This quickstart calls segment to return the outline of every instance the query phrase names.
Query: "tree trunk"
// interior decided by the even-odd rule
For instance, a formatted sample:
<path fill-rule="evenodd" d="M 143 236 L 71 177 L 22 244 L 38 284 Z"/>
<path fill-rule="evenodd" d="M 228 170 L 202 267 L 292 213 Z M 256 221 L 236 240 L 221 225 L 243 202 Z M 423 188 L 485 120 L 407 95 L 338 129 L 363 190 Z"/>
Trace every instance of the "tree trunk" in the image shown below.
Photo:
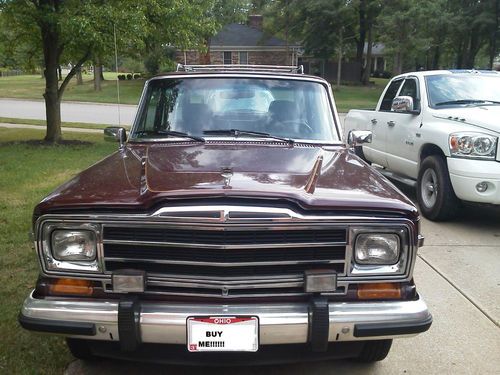
<path fill-rule="evenodd" d="M 363 66 L 363 61 L 364 47 L 366 39 L 366 23 L 367 19 L 366 14 L 366 4 L 365 0 L 360 0 L 359 3 L 358 15 L 359 17 L 359 35 L 356 41 L 356 60 L 360 65 L 361 72 L 360 76 L 362 79 L 364 73 Z"/>
<path fill-rule="evenodd" d="M 101 82 L 105 80 L 103 73 L 103 65 L 100 65 L 100 76 Z"/>
<path fill-rule="evenodd" d="M 77 85 L 83 85 L 83 83 L 82 70 L 80 66 L 76 71 Z"/>
<path fill-rule="evenodd" d="M 102 68 L 102 64 L 101 66 L 99 57 L 96 56 L 95 58 L 94 65 L 94 90 L 97 91 L 101 91 L 101 82 Z"/>
<path fill-rule="evenodd" d="M 343 28 L 340 29 L 339 38 L 338 56 L 337 73 L 337 89 L 340 89 L 341 79 L 342 59 L 343 53 L 342 49 L 343 45 Z"/>
<path fill-rule="evenodd" d="M 46 142 L 55 143 L 61 140 L 61 127 L 60 104 L 58 89 L 58 78 L 59 58 L 62 51 L 59 41 L 58 25 L 52 19 L 48 18 L 39 23 L 40 27 L 42 39 L 43 47 L 45 85 L 45 91 L 43 95 L 45 100 L 47 128 L 45 139 Z M 40 7 L 45 6 L 45 4 L 41 4 Z"/>
<path fill-rule="evenodd" d="M 61 81 L 62 81 L 62 69 L 60 65 L 58 65 L 58 70 L 57 68 L 58 76 L 58 80 Z"/>
<path fill-rule="evenodd" d="M 368 43 L 367 48 L 366 63 L 366 67 L 363 74 L 362 80 L 362 84 L 367 85 L 369 82 L 371 70 L 372 50 L 372 26 L 370 25 L 368 29 Z"/>
<path fill-rule="evenodd" d="M 393 71 L 393 75 L 398 75 L 402 73 L 402 55 L 401 51 L 398 51 L 394 56 L 394 62 Z"/>
<path fill-rule="evenodd" d="M 439 68 L 439 62 L 441 54 L 440 46 L 436 46 L 434 50 L 434 54 L 432 64 L 432 69 L 434 70 L 438 70 Z"/>

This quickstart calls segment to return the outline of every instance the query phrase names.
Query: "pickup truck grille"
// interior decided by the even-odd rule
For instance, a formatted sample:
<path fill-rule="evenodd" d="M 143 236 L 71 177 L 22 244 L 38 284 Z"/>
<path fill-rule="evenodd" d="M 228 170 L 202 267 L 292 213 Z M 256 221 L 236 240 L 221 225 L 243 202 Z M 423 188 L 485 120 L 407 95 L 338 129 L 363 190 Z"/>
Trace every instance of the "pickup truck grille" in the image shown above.
<path fill-rule="evenodd" d="M 197 229 L 189 228 L 174 228 L 162 225 L 138 226 L 114 226 L 106 224 L 103 228 L 103 251 L 105 272 L 110 273 L 122 269 L 137 269 L 146 271 L 148 275 L 146 293 L 189 296 L 228 297 L 290 296 L 303 294 L 303 275 L 306 270 L 317 269 L 328 269 L 336 271 L 340 275 L 345 275 L 347 228 L 294 229 L 292 226 L 285 229 L 277 228 L 226 228 L 222 227 Z M 344 293 L 340 287 L 337 293 Z"/>

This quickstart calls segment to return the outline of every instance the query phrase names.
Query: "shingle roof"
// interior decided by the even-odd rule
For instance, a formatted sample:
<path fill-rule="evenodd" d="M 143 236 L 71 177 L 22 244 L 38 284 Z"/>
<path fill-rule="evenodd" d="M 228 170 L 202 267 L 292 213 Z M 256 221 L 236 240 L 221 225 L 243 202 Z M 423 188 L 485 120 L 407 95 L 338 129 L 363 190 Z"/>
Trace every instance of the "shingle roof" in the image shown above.
<path fill-rule="evenodd" d="M 233 23 L 225 26 L 213 37 L 211 39 L 210 46 L 228 46 L 251 47 L 264 46 L 269 47 L 282 46 L 286 46 L 286 42 L 284 40 L 274 37 L 265 37 L 263 31 L 251 27 L 243 24 Z M 294 43 L 289 43 L 290 46 L 297 45 Z"/>

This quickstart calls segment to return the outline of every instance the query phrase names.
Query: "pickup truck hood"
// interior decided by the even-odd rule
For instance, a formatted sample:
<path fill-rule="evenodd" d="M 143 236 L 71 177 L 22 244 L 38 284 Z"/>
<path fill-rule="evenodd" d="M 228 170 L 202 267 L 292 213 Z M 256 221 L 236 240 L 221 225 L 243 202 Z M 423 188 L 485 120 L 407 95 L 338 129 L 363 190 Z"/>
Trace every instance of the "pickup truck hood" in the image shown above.
<path fill-rule="evenodd" d="M 484 105 L 480 106 L 471 106 L 436 110 L 434 113 L 434 117 L 467 124 L 475 126 L 482 129 L 500 133 L 500 105 Z"/>
<path fill-rule="evenodd" d="M 149 210 L 159 205 L 191 199 L 240 198 L 291 201 L 305 209 L 374 212 L 416 217 L 417 213 L 415 206 L 391 183 L 355 156 L 339 146 L 324 147 L 304 145 L 286 146 L 281 144 L 257 142 L 247 143 L 240 142 L 226 143 L 212 141 L 202 144 L 189 142 L 180 144 L 166 143 L 150 145 L 140 144 L 129 144 L 125 151 L 115 153 L 81 173 L 52 193 L 36 207 L 35 216 L 49 212 L 78 209 L 95 210 L 107 209 Z"/>

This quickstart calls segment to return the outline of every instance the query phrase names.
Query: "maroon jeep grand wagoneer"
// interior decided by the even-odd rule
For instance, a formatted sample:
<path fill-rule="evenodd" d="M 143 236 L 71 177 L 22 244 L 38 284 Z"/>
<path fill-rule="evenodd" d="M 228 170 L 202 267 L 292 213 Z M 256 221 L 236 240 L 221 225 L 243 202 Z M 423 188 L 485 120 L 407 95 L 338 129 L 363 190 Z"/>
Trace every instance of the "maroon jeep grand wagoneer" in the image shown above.
<path fill-rule="evenodd" d="M 146 82 L 135 121 L 128 137 L 124 128 L 106 128 L 105 135 L 119 141 L 119 150 L 62 185 L 34 208 L 33 234 L 41 271 L 34 290 L 25 300 L 19 319 L 25 329 L 64 335 L 73 355 L 87 360 L 98 356 L 195 364 L 241 364 L 327 358 L 353 357 L 365 362 L 385 359 L 394 338 L 414 335 L 427 330 L 433 321 L 425 303 L 417 292 L 412 276 L 417 250 L 423 241 L 419 233 L 419 215 L 414 205 L 387 180 L 351 152 L 353 145 L 372 140 L 369 132 L 350 132 L 347 148 L 341 137 L 341 128 L 330 85 L 321 78 L 304 75 L 292 67 L 252 66 L 181 66 L 178 72 L 155 77 Z"/>

